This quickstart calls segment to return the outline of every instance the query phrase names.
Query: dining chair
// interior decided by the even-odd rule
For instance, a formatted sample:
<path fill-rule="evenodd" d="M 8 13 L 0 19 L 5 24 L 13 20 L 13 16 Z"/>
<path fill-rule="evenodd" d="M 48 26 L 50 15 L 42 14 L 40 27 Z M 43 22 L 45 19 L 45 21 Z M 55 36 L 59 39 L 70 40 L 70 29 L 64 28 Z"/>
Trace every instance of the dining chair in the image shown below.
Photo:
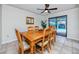
<path fill-rule="evenodd" d="M 35 30 L 38 31 L 39 30 L 39 26 L 35 26 Z"/>
<path fill-rule="evenodd" d="M 29 31 L 35 30 L 34 26 L 29 26 L 28 28 L 28 32 Z"/>
<path fill-rule="evenodd" d="M 55 36 L 56 38 L 56 34 L 55 27 L 53 26 L 49 29 L 51 30 L 50 35 L 51 44 L 52 42 L 54 45 L 55 40 L 56 42 Z"/>
<path fill-rule="evenodd" d="M 50 32 L 49 36 L 50 34 L 49 40 L 50 38 L 50 43 L 49 44 L 51 52 L 52 50 L 53 45 L 52 47 L 53 44 L 54 46 L 54 33 L 50 28 Z"/>
<path fill-rule="evenodd" d="M 48 51 L 49 52 L 50 52 L 50 48 L 49 44 L 50 42 L 49 36 L 50 36 L 49 32 L 46 32 L 50 30 L 47 28 L 45 28 L 43 32 L 43 37 L 40 42 L 39 41 L 36 45 L 36 50 L 40 52 L 40 53 L 44 53 L 44 52 L 47 47 Z"/>
<path fill-rule="evenodd" d="M 26 42 L 24 39 L 23 41 L 20 33 L 18 29 L 15 29 L 16 34 L 18 41 L 18 47 L 19 45 L 18 51 L 20 54 L 24 54 L 26 51 L 29 51 L 30 47 Z"/>

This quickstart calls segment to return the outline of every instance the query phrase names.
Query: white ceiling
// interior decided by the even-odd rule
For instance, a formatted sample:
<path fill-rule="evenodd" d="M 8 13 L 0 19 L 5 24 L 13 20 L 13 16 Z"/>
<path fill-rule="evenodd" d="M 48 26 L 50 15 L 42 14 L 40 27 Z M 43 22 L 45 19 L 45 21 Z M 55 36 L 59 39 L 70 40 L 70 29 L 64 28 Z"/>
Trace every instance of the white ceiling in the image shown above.
<path fill-rule="evenodd" d="M 45 5 L 43 4 L 10 4 L 10 6 L 16 7 L 21 9 L 29 11 L 34 13 L 39 14 L 43 11 L 42 10 L 38 10 L 36 9 L 40 8 L 44 9 Z M 74 4 L 50 4 L 49 8 L 59 8 L 56 10 L 52 10 L 51 13 L 54 13 L 67 10 L 78 7 L 78 5 Z M 42 13 L 42 15 L 45 15 L 49 13 L 47 13 Z"/>

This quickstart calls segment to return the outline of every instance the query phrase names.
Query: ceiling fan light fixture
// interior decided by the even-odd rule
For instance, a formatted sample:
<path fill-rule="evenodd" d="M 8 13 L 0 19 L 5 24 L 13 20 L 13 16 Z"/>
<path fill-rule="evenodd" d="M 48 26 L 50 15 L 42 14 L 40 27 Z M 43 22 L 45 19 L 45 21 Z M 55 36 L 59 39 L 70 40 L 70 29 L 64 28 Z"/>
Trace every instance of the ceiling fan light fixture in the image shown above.
<path fill-rule="evenodd" d="M 49 12 L 47 10 L 44 12 Z"/>

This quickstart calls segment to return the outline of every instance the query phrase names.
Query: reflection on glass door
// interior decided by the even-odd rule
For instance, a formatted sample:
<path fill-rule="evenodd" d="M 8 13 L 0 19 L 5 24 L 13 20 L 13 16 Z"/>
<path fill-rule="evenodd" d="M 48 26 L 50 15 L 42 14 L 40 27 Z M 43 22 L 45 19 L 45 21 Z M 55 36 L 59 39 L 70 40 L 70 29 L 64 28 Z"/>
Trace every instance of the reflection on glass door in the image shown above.
<path fill-rule="evenodd" d="M 66 31 L 67 30 L 66 27 L 67 29 L 66 22 L 66 16 L 60 16 L 62 17 L 57 17 L 57 34 L 63 36 L 67 36 Z"/>
<path fill-rule="evenodd" d="M 56 21 L 57 23 L 56 18 L 50 18 L 50 20 L 48 20 L 49 24 L 49 26 L 55 26 L 56 27 L 57 26 Z"/>
<path fill-rule="evenodd" d="M 67 35 L 67 16 L 65 15 L 66 16 L 62 16 L 50 18 L 49 19 L 48 24 L 49 22 L 49 26 L 55 26 L 56 27 L 57 35 L 64 36 L 66 37 Z"/>

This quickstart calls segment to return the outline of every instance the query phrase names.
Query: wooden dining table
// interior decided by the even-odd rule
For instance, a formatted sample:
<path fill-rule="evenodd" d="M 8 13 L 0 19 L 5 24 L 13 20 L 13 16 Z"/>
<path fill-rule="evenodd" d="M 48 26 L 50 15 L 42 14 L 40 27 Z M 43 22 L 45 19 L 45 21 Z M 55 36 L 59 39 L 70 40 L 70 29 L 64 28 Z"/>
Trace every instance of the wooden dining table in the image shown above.
<path fill-rule="evenodd" d="M 24 37 L 29 44 L 30 46 L 30 53 L 32 53 L 32 55 L 35 51 L 35 44 L 40 41 L 41 41 L 41 39 L 43 36 L 43 30 L 39 30 L 37 31 L 33 31 L 21 32 L 22 37 Z M 48 32 L 47 30 L 46 35 L 48 35 L 49 30 Z M 56 34 L 56 31 L 53 31 L 54 34 Z"/>

